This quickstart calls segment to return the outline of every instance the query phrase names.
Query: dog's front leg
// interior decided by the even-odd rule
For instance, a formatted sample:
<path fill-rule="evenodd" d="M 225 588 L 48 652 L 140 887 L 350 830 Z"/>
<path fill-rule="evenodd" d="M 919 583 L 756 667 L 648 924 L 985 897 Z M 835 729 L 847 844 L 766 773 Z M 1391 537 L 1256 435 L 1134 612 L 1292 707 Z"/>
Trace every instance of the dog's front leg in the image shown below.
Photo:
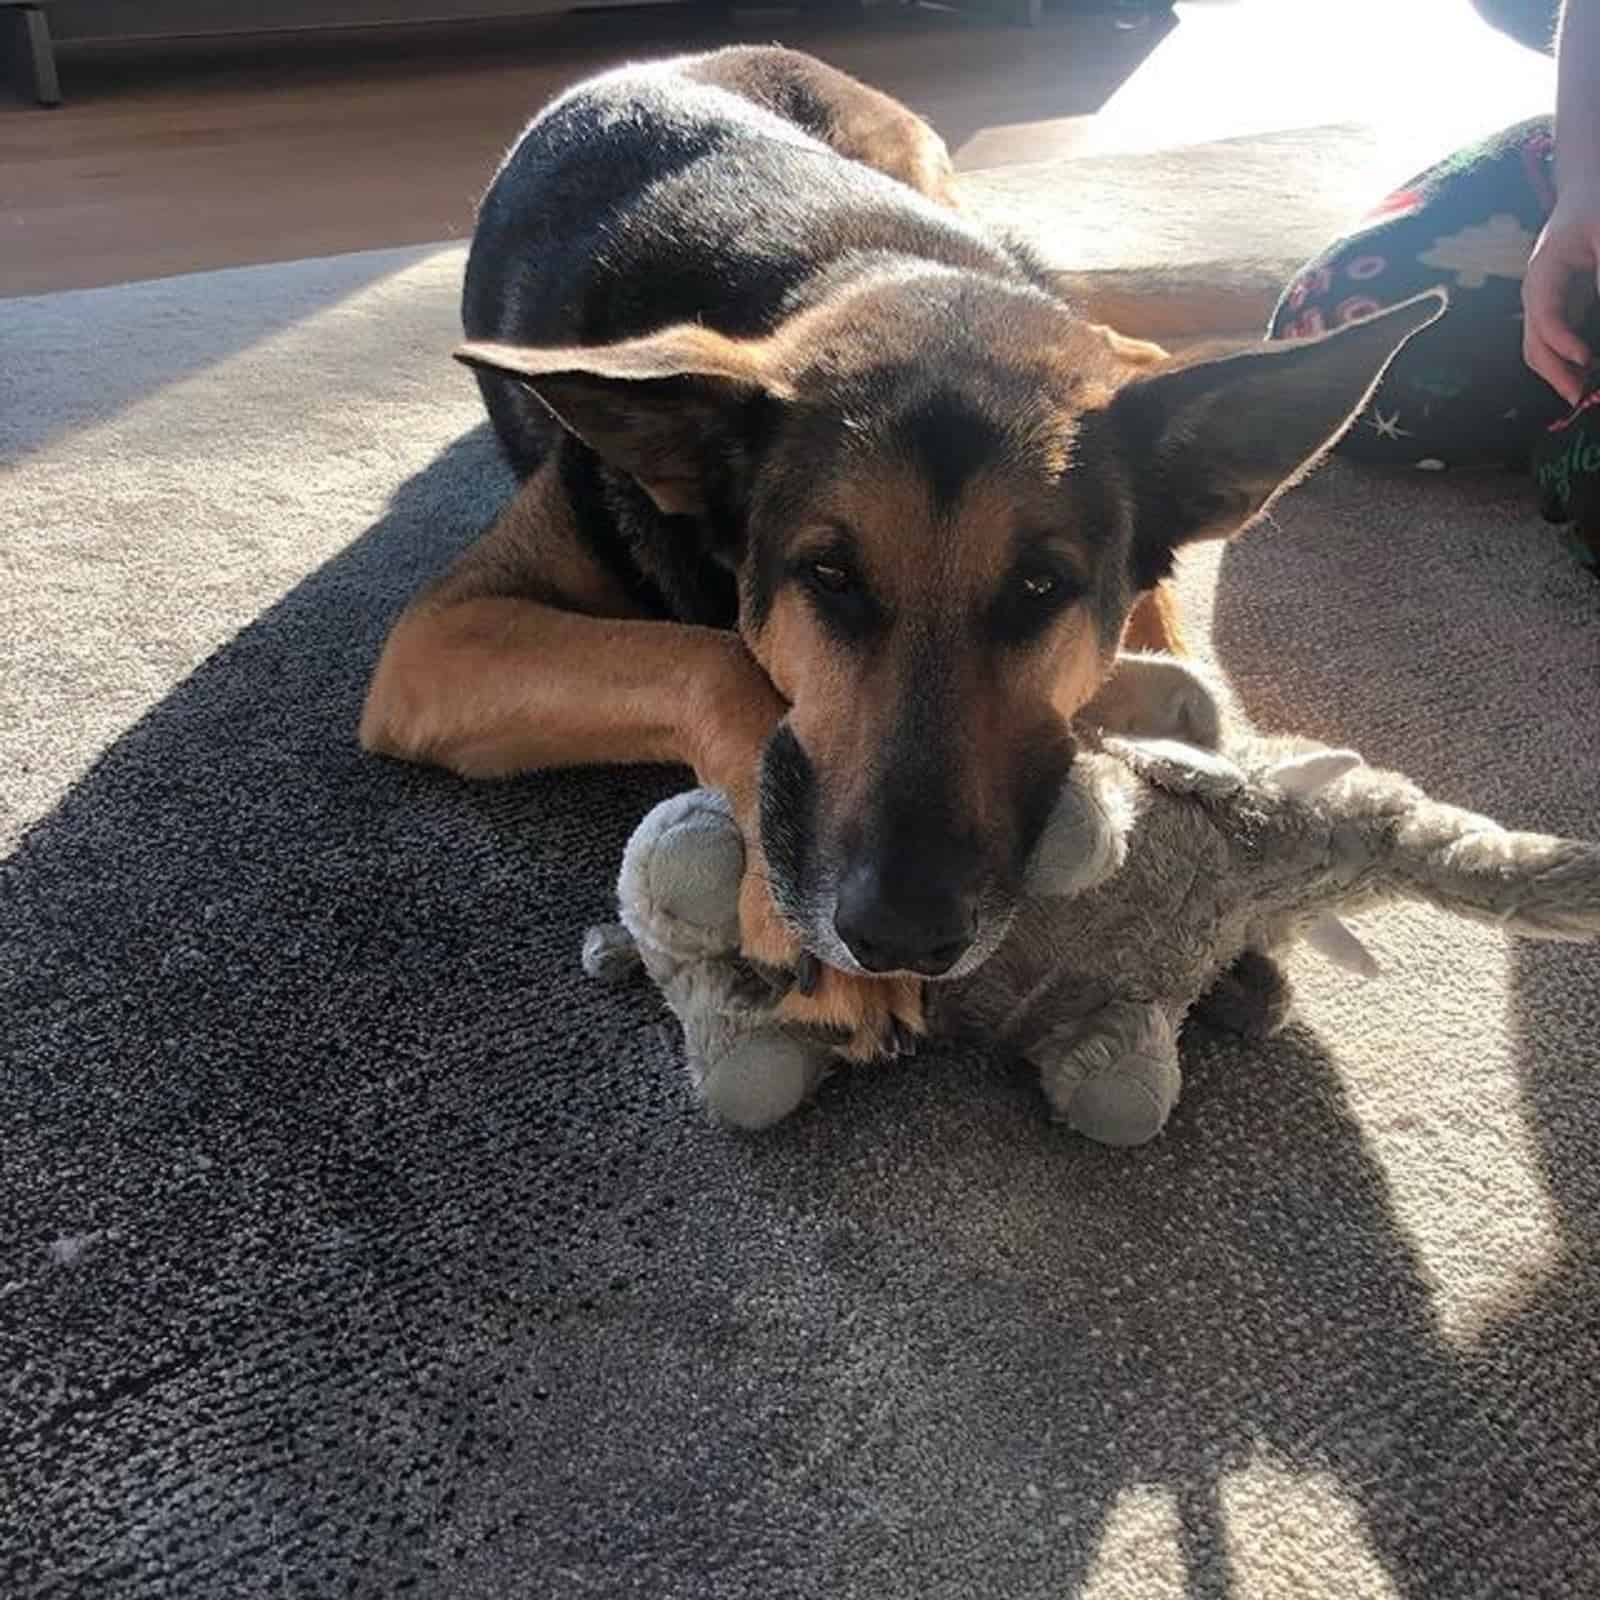
<path fill-rule="evenodd" d="M 740 900 L 744 954 L 764 967 L 805 977 L 785 1002 L 786 1018 L 838 1030 L 857 1059 L 889 1053 L 908 1032 L 921 1031 L 920 982 L 850 977 L 804 959 L 799 941 L 773 905 L 759 842 L 759 775 L 763 748 L 788 708 L 736 634 L 676 624 L 586 616 L 507 594 L 451 599 L 448 593 L 419 600 L 396 624 L 375 673 L 362 720 L 361 741 L 372 752 L 440 765 L 472 778 L 496 777 L 530 769 L 599 763 L 678 762 L 692 767 L 701 783 L 725 791 L 747 841 L 747 873 Z"/>

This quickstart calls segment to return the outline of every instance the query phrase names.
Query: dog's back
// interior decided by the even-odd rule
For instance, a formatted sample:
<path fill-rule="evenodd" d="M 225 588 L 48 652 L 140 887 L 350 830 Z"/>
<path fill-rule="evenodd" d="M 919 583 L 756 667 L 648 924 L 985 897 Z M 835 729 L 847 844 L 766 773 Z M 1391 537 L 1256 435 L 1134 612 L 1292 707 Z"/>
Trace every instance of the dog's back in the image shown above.
<path fill-rule="evenodd" d="M 931 260 L 1015 278 L 1021 269 L 1014 253 L 908 186 L 823 142 L 840 119 L 838 109 L 803 76 L 821 65 L 783 50 L 732 50 L 611 72 L 581 85 L 533 119 L 498 171 L 481 205 L 466 274 L 462 319 L 469 339 L 538 346 L 604 345 L 680 322 L 697 322 L 734 337 L 766 333 L 838 275 L 886 255 Z M 486 405 L 513 464 L 525 473 L 541 454 L 548 421 L 520 387 L 493 373 L 480 375 Z M 879 96 L 834 73 L 846 91 Z"/>

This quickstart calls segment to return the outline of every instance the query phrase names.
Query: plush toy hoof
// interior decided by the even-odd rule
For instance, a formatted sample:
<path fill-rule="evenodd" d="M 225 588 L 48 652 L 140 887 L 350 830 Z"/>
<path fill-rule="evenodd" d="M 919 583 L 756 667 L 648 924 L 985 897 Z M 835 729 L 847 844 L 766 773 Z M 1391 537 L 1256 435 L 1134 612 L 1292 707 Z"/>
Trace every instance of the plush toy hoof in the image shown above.
<path fill-rule="evenodd" d="M 1074 1090 L 1067 1111 L 1067 1122 L 1076 1131 L 1097 1142 L 1116 1147 L 1131 1147 L 1150 1141 L 1162 1130 L 1177 1100 L 1181 1085 L 1179 1069 L 1169 1060 L 1152 1056 L 1130 1055 L 1090 1076 Z"/>
<path fill-rule="evenodd" d="M 738 895 L 745 864 L 743 839 L 722 795 L 698 789 L 669 799 L 647 814 L 626 849 L 618 893 L 622 918 L 636 938 L 665 945 L 682 956 L 718 954 L 735 948 L 739 942 Z"/>
<path fill-rule="evenodd" d="M 737 890 L 744 871 L 744 845 L 738 830 L 727 817 L 712 811 L 696 811 L 683 818 L 659 839 L 649 878 L 658 906 L 677 921 L 708 930 L 720 930 L 729 944 L 737 944 Z"/>
<path fill-rule="evenodd" d="M 1267 1039 L 1284 1028 L 1293 1010 L 1293 993 L 1288 977 L 1271 957 L 1254 950 L 1245 950 L 1194 1006 L 1194 1013 L 1207 1024 L 1238 1036 L 1251 1039 Z"/>
<path fill-rule="evenodd" d="M 771 1127 L 796 1110 L 813 1091 L 826 1072 L 830 1057 L 825 1047 L 772 1031 L 743 1039 L 703 1070 L 699 1087 L 709 1109 L 723 1122 L 748 1131 Z"/>
<path fill-rule="evenodd" d="M 632 936 L 619 924 L 606 924 L 590 928 L 586 934 L 582 949 L 582 966 L 586 974 L 594 980 L 616 985 L 630 978 L 641 969 L 641 959 Z"/>

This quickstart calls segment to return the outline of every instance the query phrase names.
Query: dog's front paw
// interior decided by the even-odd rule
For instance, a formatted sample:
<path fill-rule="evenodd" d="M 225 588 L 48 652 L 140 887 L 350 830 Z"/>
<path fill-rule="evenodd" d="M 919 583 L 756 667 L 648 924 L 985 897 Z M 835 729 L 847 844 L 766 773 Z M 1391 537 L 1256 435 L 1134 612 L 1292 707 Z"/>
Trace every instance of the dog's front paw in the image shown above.
<path fill-rule="evenodd" d="M 886 1060 L 913 1053 L 925 1030 L 922 980 L 914 977 L 857 977 L 822 965 L 810 990 L 792 989 L 778 1010 L 784 1021 L 828 1031 L 839 1039 L 838 1053 L 855 1062 Z"/>
<path fill-rule="evenodd" d="M 823 964 L 801 946 L 798 935 L 783 918 L 773 902 L 757 851 L 753 851 L 740 894 L 741 956 L 782 998 L 778 1013 L 783 1022 L 828 1033 L 839 1039 L 838 1053 L 853 1061 L 887 1059 L 912 1052 L 924 1029 L 922 980 L 912 977 L 876 978 L 846 974 Z"/>
<path fill-rule="evenodd" d="M 815 980 L 817 964 L 802 947 L 798 934 L 784 919 L 773 899 L 759 846 L 747 846 L 745 871 L 739 887 L 738 905 L 739 955 L 752 971 L 762 975 L 779 995 L 798 984 L 808 988 Z"/>

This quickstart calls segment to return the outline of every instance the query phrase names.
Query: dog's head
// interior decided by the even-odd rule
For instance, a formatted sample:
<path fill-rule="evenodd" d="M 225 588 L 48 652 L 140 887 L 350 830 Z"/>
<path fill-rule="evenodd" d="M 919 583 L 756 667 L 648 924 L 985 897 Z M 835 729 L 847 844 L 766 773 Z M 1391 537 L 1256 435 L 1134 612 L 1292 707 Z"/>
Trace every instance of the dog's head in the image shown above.
<path fill-rule="evenodd" d="M 1165 360 L 1078 319 L 1043 293 L 932 267 L 856 283 L 756 340 L 732 340 L 695 325 L 605 347 L 552 351 L 470 346 L 463 356 L 522 376 L 567 428 L 639 483 L 666 514 L 696 518 L 739 573 L 742 633 L 791 710 L 764 754 L 761 840 L 778 902 L 817 955 L 847 970 L 950 976 L 968 972 L 999 943 L 1073 750 L 1069 722 L 1101 685 L 1135 599 L 1167 574 L 1184 543 L 1233 534 L 1321 455 L 1364 402 L 1396 348 L 1443 309 L 1430 295 L 1313 342 L 1256 345 L 1205 359 Z"/>

